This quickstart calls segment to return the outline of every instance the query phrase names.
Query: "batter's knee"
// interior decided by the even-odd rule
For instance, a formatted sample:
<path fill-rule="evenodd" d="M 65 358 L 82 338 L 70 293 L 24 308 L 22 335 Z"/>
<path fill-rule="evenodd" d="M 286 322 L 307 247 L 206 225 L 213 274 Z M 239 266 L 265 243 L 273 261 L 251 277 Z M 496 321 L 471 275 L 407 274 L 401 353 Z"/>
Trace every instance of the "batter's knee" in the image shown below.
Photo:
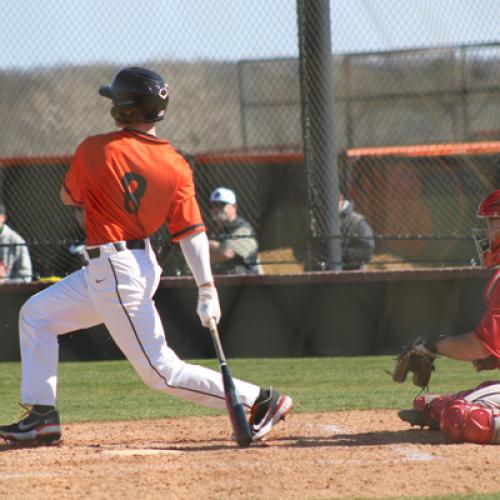
<path fill-rule="evenodd" d="M 19 317 L 29 321 L 30 320 L 35 320 L 39 318 L 44 318 L 47 314 L 47 305 L 43 303 L 42 299 L 43 295 L 42 296 L 43 292 L 40 292 L 30 297 L 21 307 Z"/>
<path fill-rule="evenodd" d="M 175 360 L 175 361 L 166 365 L 167 364 L 150 365 L 137 369 L 138 374 L 146 385 L 152 389 L 169 392 L 173 386 L 175 386 L 176 373 L 181 370 L 184 362 L 180 360 Z"/>
<path fill-rule="evenodd" d="M 22 306 L 20 310 L 19 317 L 20 318 L 25 319 L 30 316 L 31 309 L 30 300 L 29 298 Z"/>
<path fill-rule="evenodd" d="M 144 384 L 153 389 L 158 389 L 159 384 L 161 384 L 161 374 L 157 371 L 150 367 L 137 370 L 137 371 Z"/>
<path fill-rule="evenodd" d="M 498 432 L 497 425 L 500 425 L 497 418 L 500 413 L 491 408 L 475 403 L 469 403 L 464 400 L 457 399 L 449 403 L 443 411 L 441 419 L 441 431 L 451 442 L 468 442 L 481 444 L 498 443 L 497 436 Z"/>
<path fill-rule="evenodd" d="M 20 331 L 24 331 L 23 330 L 22 326 L 31 324 L 36 318 L 39 312 L 38 308 L 34 304 L 33 296 L 25 302 L 22 306 L 19 313 L 19 321 Z"/>

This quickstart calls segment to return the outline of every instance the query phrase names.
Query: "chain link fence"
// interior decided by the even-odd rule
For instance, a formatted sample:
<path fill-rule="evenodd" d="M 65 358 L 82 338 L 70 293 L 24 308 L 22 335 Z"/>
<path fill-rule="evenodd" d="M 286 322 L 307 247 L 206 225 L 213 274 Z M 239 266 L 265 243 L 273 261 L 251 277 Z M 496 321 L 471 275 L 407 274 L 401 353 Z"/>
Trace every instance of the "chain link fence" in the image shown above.
<path fill-rule="evenodd" d="M 349 149 L 343 158 L 347 175 L 346 184 L 349 195 L 355 202 L 356 209 L 367 216 L 377 237 L 377 253 L 368 267 L 374 269 L 384 269 L 405 266 L 457 266 L 478 265 L 475 246 L 471 237 L 471 229 L 479 224 L 476 215 L 478 201 L 499 185 L 499 164 L 500 143 L 479 143 L 475 144 L 454 144 L 443 146 L 374 148 Z"/>
<path fill-rule="evenodd" d="M 158 128 L 159 135 L 167 138 L 189 159 L 195 175 L 197 195 L 211 233 L 218 232 L 210 217 L 209 195 L 216 186 L 227 186 L 236 192 L 240 215 L 252 224 L 260 245 L 259 258 L 265 273 L 294 272 L 322 268 L 325 257 L 315 251 L 314 239 L 342 238 L 340 234 L 311 235 L 310 205 L 316 201 L 304 169 L 303 119 L 296 1 L 290 0 L 236 2 L 152 1 L 140 8 L 131 0 L 71 3 L 52 0 L 39 5 L 28 0 L 6 2 L 0 38 L 4 49 L 0 55 L 0 108 L 5 119 L 0 140 L 0 182 L 9 225 L 25 239 L 31 253 L 35 277 L 67 274 L 82 264 L 77 250 L 85 238 L 75 210 L 60 205 L 58 191 L 73 150 L 84 137 L 112 129 L 108 103 L 96 93 L 100 85 L 108 83 L 121 67 L 133 65 L 147 66 L 161 73 L 170 85 L 171 97 L 166 119 Z M 499 146 L 477 152 L 473 147 L 444 148 L 438 154 L 424 147 L 417 157 L 403 146 L 500 142 L 500 38 L 494 20 L 500 19 L 500 4 L 494 1 L 383 2 L 331 0 L 332 82 L 335 106 L 335 137 L 324 137 L 335 142 L 339 160 L 340 188 L 369 223 L 374 232 L 375 252 L 369 270 L 386 266 L 468 265 L 475 256 L 470 234 L 478 201 L 497 184 Z M 177 247 L 170 245 L 167 232 L 161 229 L 154 237 L 166 274 L 185 274 L 187 270 Z M 389 145 L 400 149 L 381 151 Z M 332 214 L 321 214 L 326 221 Z"/>

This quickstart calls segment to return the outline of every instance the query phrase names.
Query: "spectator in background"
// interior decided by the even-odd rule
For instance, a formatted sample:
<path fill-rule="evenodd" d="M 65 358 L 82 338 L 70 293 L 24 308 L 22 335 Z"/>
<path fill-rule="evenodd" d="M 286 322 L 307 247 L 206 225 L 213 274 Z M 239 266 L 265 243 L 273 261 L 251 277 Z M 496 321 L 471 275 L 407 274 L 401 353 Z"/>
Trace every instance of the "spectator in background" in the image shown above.
<path fill-rule="evenodd" d="M 217 232 L 209 242 L 211 263 L 215 274 L 261 274 L 258 256 L 258 244 L 254 229 L 249 222 L 238 216 L 235 193 L 230 189 L 223 187 L 219 187 L 212 192 L 210 196 L 212 218 L 215 221 Z"/>
<path fill-rule="evenodd" d="M 339 200 L 339 211 L 342 241 L 342 264 L 344 270 L 357 270 L 365 268 L 366 264 L 372 259 L 375 246 L 375 242 L 373 236 L 373 231 L 364 216 L 354 211 L 352 201 L 348 200 L 340 193 Z"/>
<path fill-rule="evenodd" d="M 0 204 L 0 283 L 17 282 L 30 282 L 32 279 L 32 265 L 28 249 L 24 239 L 6 224 L 6 213 L 4 204 Z"/>

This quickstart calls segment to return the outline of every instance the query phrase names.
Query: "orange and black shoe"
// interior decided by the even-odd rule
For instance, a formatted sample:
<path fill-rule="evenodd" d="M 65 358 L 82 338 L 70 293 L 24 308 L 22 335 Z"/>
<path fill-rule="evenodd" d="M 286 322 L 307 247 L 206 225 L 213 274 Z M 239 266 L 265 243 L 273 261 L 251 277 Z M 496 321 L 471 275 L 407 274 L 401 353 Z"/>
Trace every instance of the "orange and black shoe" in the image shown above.
<path fill-rule="evenodd" d="M 268 434 L 275 425 L 285 418 L 285 416 L 293 409 L 293 401 L 289 396 L 283 395 L 271 387 L 270 389 L 261 391 L 261 395 L 257 399 L 252 408 L 249 420 L 249 424 L 252 432 L 252 438 L 254 441 L 259 440 Z"/>
<path fill-rule="evenodd" d="M 18 422 L 10 425 L 0 426 L 0 437 L 10 441 L 28 444 L 31 443 L 52 443 L 61 440 L 61 428 L 59 414 L 55 408 L 36 405 L 31 408 L 27 406 L 21 405 L 26 410 L 27 414 Z"/>

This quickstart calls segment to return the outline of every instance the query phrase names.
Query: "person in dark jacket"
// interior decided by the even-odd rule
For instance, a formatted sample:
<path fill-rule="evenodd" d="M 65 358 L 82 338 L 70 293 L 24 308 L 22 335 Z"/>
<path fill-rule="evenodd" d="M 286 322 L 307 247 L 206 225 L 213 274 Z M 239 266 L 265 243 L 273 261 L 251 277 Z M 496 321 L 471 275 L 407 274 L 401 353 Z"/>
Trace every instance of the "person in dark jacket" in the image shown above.
<path fill-rule="evenodd" d="M 341 194 L 339 197 L 339 211 L 342 241 L 342 265 L 344 270 L 357 270 L 365 268 L 366 264 L 372 259 L 375 246 L 373 231 L 364 216 L 354 211 L 352 201 L 348 200 Z"/>

